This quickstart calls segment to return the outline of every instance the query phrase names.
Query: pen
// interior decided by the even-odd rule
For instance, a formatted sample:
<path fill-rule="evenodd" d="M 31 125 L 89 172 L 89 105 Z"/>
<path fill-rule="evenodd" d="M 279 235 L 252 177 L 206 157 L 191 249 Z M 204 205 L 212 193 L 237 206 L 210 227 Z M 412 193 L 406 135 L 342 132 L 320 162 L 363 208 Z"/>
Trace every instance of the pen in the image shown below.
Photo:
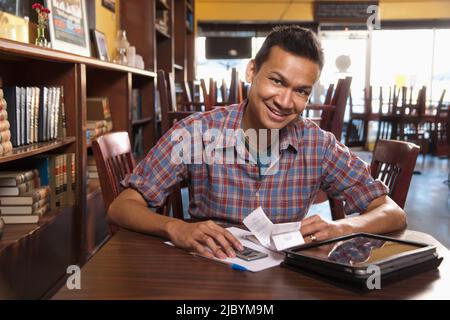
<path fill-rule="evenodd" d="M 234 270 L 244 271 L 248 271 L 249 270 L 245 267 L 235 263 L 233 263 L 232 265 L 231 263 L 231 268 Z"/>

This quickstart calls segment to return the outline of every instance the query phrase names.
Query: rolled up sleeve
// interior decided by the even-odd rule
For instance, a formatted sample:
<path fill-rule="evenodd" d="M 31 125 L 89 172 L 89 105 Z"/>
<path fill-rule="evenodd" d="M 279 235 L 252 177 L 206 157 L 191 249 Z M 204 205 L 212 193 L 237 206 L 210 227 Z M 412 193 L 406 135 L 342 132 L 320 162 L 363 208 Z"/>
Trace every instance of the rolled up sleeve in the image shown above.
<path fill-rule="evenodd" d="M 163 205 L 173 186 L 187 177 L 188 171 L 186 163 L 177 163 L 173 161 L 172 156 L 173 149 L 177 145 L 178 141 L 172 141 L 172 134 L 176 129 L 180 129 L 180 125 L 175 125 L 172 129 L 167 132 L 150 151 L 147 155 L 135 168 L 131 174 L 126 175 L 120 184 L 124 188 L 130 188 L 134 189 L 140 193 L 148 204 L 149 207 L 157 208 Z"/>
<path fill-rule="evenodd" d="M 333 134 L 328 134 L 326 150 L 322 167 L 322 173 L 321 189 L 334 198 L 340 199 L 345 201 L 344 209 L 346 214 L 365 211 L 370 203 L 375 199 L 381 196 L 389 194 L 389 189 L 382 181 L 373 179 L 370 173 L 370 166 L 359 158 L 345 146 L 336 140 Z"/>

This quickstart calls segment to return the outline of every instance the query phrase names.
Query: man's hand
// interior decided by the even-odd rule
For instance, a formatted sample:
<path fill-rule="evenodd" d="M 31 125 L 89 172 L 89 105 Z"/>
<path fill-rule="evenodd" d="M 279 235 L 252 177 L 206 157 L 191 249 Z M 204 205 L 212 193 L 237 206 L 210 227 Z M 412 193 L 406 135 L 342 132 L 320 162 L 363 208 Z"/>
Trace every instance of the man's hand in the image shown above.
<path fill-rule="evenodd" d="M 342 236 L 348 234 L 352 232 L 349 227 L 340 222 L 343 221 L 329 221 L 325 219 L 318 215 L 313 216 L 309 217 L 302 220 L 300 231 L 304 238 L 306 244 L 315 241 L 320 241 L 325 240 L 336 237 Z"/>
<path fill-rule="evenodd" d="M 227 230 L 212 221 L 199 222 L 195 223 L 189 223 L 179 220 L 168 222 L 167 228 L 170 240 L 175 245 L 182 248 L 194 251 L 206 257 L 213 258 L 214 256 L 221 259 L 224 259 L 228 257 L 236 257 L 233 248 L 242 252 L 244 246 Z"/>

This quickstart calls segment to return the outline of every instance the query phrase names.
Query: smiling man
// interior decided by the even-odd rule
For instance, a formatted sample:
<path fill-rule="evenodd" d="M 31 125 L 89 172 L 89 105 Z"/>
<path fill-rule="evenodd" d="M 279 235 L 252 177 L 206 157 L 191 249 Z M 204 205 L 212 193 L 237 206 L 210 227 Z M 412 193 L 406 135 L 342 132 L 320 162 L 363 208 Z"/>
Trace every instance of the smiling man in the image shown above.
<path fill-rule="evenodd" d="M 301 232 L 307 241 L 322 240 L 355 232 L 384 233 L 406 228 L 406 214 L 387 195 L 389 190 L 383 183 L 372 178 L 368 166 L 343 145 L 330 133 L 322 130 L 312 122 L 300 117 L 306 106 L 313 86 L 318 79 L 323 65 L 323 54 L 319 43 L 312 31 L 296 26 L 276 27 L 268 36 L 255 58 L 249 62 L 245 77 L 251 86 L 247 100 L 240 104 L 216 109 L 209 112 L 195 114 L 177 123 L 158 142 L 136 169 L 121 182 L 125 189 L 111 205 L 108 212 L 111 219 L 123 227 L 168 238 L 177 246 L 206 255 L 222 258 L 235 256 L 235 250 L 242 250 L 242 246 L 236 238 L 213 221 L 224 221 L 239 224 L 251 212 L 260 206 L 274 223 L 302 220 Z M 226 143 L 216 142 L 213 149 L 227 154 L 234 153 L 245 159 L 243 163 L 192 161 L 173 161 L 174 149 L 179 146 L 178 131 L 186 132 L 192 145 L 198 145 L 196 126 L 203 131 L 214 130 L 221 133 L 231 129 L 244 134 L 235 134 L 236 139 L 225 139 Z M 189 176 L 192 194 L 188 210 L 192 217 L 206 219 L 202 222 L 190 223 L 157 214 L 151 209 L 164 204 L 171 187 Z M 330 195 L 344 199 L 346 213 L 357 212 L 361 214 L 337 221 L 328 221 L 318 216 L 305 217 L 320 188 Z M 206 148 L 211 139 L 201 136 L 202 147 Z M 276 158 L 276 172 L 267 167 L 269 154 L 271 167 Z M 249 132 L 256 132 L 257 143 L 249 138 Z"/>

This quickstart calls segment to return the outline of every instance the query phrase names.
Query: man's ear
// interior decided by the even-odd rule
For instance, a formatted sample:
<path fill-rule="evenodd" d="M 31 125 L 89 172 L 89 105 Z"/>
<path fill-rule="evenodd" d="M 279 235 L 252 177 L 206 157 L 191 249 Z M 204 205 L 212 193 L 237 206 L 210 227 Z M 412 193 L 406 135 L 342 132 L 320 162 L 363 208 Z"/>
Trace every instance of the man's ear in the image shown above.
<path fill-rule="evenodd" d="M 251 59 L 248 64 L 246 70 L 246 82 L 248 83 L 252 83 L 253 81 L 254 76 L 256 73 L 256 69 L 255 60 L 253 59 Z"/>

